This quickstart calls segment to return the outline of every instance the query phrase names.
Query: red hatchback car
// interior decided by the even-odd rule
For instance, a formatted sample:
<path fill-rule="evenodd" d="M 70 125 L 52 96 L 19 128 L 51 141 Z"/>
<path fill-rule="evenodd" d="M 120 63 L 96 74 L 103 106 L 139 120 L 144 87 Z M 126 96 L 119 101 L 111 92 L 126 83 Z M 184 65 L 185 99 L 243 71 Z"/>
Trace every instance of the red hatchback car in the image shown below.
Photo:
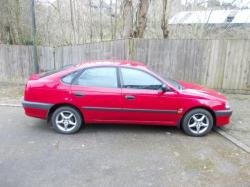
<path fill-rule="evenodd" d="M 201 136 L 205 135 L 211 130 L 213 126 L 221 126 L 229 123 L 232 112 L 224 96 L 219 93 L 194 84 L 168 79 L 163 79 L 151 71 L 142 63 L 130 61 L 102 61 L 94 62 L 84 63 L 58 71 L 54 71 L 30 76 L 25 88 L 24 99 L 22 103 L 25 111 L 26 115 L 39 118 L 46 119 L 51 122 L 55 130 L 60 133 L 69 134 L 77 132 L 81 126 L 89 123 L 130 124 L 161 125 L 181 127 L 185 133 L 191 136 Z"/>

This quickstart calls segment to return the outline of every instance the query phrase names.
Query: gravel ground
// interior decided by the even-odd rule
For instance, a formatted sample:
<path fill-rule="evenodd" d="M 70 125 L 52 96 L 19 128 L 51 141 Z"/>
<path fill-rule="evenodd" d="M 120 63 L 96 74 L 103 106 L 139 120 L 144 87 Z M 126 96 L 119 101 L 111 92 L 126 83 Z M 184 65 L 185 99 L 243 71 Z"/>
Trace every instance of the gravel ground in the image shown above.
<path fill-rule="evenodd" d="M 1 116 L 0 121 L 0 186 L 85 186 L 181 186 L 250 186 L 250 155 L 240 149 L 213 131 L 207 136 L 200 138 L 195 138 L 184 135 L 179 129 L 175 128 L 151 126 L 115 125 L 89 125 L 74 135 L 63 135 L 55 133 L 51 127 L 43 120 L 26 117 L 22 109 L 18 107 L 0 107 Z"/>

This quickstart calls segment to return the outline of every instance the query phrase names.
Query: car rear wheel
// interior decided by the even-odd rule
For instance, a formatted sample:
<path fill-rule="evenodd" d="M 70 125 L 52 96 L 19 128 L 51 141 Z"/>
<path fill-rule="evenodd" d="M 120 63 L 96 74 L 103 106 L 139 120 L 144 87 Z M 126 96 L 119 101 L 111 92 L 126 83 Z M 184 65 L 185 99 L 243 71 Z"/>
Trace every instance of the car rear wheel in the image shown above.
<path fill-rule="evenodd" d="M 184 117 L 182 121 L 182 128 L 185 133 L 190 136 L 193 136 L 198 137 L 203 136 L 207 134 L 211 131 L 214 122 L 213 117 L 209 111 L 202 109 L 196 109 L 189 111 Z"/>
<path fill-rule="evenodd" d="M 82 124 L 82 119 L 80 114 L 77 110 L 72 107 L 64 106 L 66 107 L 61 107 L 55 110 L 51 118 L 52 125 L 55 130 L 60 133 L 67 134 L 72 134 L 78 132 Z"/>

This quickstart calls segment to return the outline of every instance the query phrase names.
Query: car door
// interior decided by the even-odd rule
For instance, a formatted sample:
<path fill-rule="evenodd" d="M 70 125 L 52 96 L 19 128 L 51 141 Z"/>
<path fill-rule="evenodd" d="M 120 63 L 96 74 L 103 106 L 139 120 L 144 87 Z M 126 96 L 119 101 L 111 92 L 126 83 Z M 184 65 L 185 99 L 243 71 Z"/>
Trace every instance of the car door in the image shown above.
<path fill-rule="evenodd" d="M 117 71 L 118 71 L 116 67 L 93 67 L 87 68 L 73 81 L 71 88 L 72 95 L 73 101 L 76 105 L 80 107 L 84 115 L 84 120 L 87 122 L 96 122 L 115 121 L 120 119 L 121 111 L 116 109 L 120 109 L 122 100 L 121 94 L 121 90 L 117 76 Z"/>
<path fill-rule="evenodd" d="M 175 125 L 178 118 L 177 110 L 179 105 L 178 101 L 178 97 L 177 93 L 173 91 L 169 91 L 163 92 L 161 88 L 163 83 L 159 79 L 147 72 L 138 69 L 130 68 L 120 68 L 120 74 L 122 82 L 122 90 L 123 104 L 124 114 L 123 118 L 128 121 L 136 123 L 151 124 L 157 123 L 158 124 L 164 124 Z"/>

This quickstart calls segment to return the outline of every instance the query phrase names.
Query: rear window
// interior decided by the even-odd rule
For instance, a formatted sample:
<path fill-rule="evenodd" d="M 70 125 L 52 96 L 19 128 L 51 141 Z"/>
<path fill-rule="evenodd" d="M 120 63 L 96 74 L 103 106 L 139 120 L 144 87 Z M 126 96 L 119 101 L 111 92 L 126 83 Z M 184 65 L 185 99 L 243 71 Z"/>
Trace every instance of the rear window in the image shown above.
<path fill-rule="evenodd" d="M 42 78 L 56 73 L 62 70 L 50 70 L 52 71 L 48 71 L 40 74 L 40 78 Z"/>
<path fill-rule="evenodd" d="M 39 75 L 40 77 L 41 78 L 52 75 L 56 73 L 66 69 L 75 66 L 71 64 L 69 65 L 67 65 L 57 70 L 52 70 L 44 72 Z"/>

